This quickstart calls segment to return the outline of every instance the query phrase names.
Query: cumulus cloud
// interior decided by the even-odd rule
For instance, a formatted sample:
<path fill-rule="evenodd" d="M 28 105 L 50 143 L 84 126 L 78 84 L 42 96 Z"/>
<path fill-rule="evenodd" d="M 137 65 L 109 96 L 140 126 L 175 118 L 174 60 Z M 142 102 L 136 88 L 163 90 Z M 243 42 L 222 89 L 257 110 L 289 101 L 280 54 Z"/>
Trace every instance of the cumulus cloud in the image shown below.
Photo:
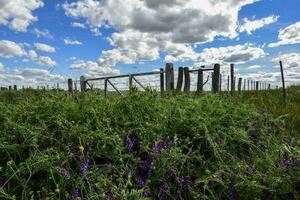
<path fill-rule="evenodd" d="M 22 45 L 16 43 L 12 41 L 6 40 L 0 40 L 0 56 L 6 58 L 20 57 L 26 55 L 26 53 L 22 46 Z"/>
<path fill-rule="evenodd" d="M 278 38 L 278 42 L 272 43 L 268 45 L 268 46 L 272 48 L 275 47 L 281 46 L 283 45 L 296 44 L 300 43 L 300 22 L 297 22 L 285 28 L 280 30 L 279 33 Z"/>
<path fill-rule="evenodd" d="M 96 76 L 111 75 L 115 75 L 120 74 L 120 71 L 116 69 L 112 68 L 108 66 L 103 66 L 99 65 L 99 63 L 91 61 L 86 61 L 78 60 L 70 66 L 70 69 L 75 70 L 84 70 L 88 72 L 87 76 L 92 76 L 92 77 Z"/>
<path fill-rule="evenodd" d="M 261 58 L 267 55 L 264 51 L 264 50 L 258 47 L 255 47 L 250 44 L 244 44 L 246 45 L 241 45 L 231 46 L 216 48 L 207 48 L 202 51 L 199 56 L 199 60 L 204 62 L 207 63 L 228 63 L 243 64 L 247 62 Z"/>
<path fill-rule="evenodd" d="M 166 59 L 188 59 L 196 54 L 190 46 L 193 44 L 201 44 L 213 41 L 216 36 L 221 36 L 229 38 L 233 38 L 237 36 L 237 22 L 239 10 L 245 5 L 254 3 L 257 0 L 203 0 L 200 5 L 199 2 L 194 0 L 130 0 L 116 0 L 112 1 L 106 0 L 101 1 L 95 0 L 78 0 L 71 3 L 66 2 L 62 6 L 67 16 L 77 19 L 81 18 L 85 19 L 85 25 L 94 31 L 103 28 L 112 27 L 118 30 L 109 37 L 110 43 L 116 46 L 114 50 L 104 52 L 99 61 L 103 62 L 115 64 L 115 59 L 109 56 L 110 55 L 122 53 L 119 57 L 121 62 L 132 62 L 133 57 L 135 61 L 155 60 L 159 58 L 160 52 L 166 52 L 171 55 Z M 107 62 L 102 60 L 108 59 Z"/>
<path fill-rule="evenodd" d="M 0 72 L 4 71 L 5 67 L 3 63 L 0 62 Z"/>
<path fill-rule="evenodd" d="M 41 66 L 53 67 L 57 65 L 58 64 L 49 57 L 47 56 L 39 56 L 34 50 L 30 50 L 28 53 L 28 56 L 32 61 Z"/>
<path fill-rule="evenodd" d="M 271 15 L 273 16 L 271 16 L 256 20 L 252 20 L 252 21 L 247 18 L 244 18 L 243 20 L 243 24 L 239 27 L 239 31 L 241 32 L 245 32 L 250 35 L 256 30 L 262 28 L 267 25 L 277 22 L 279 18 L 279 16 Z"/>
<path fill-rule="evenodd" d="M 66 81 L 65 77 L 61 75 L 51 73 L 48 71 L 43 69 L 31 68 L 8 68 L 2 72 L 0 76 L 0 84 L 3 85 L 10 85 L 14 84 L 19 85 L 30 85 L 28 86 L 41 85 L 55 83 L 59 82 Z"/>
<path fill-rule="evenodd" d="M 64 41 L 65 44 L 68 45 L 82 45 L 82 42 L 76 40 L 72 40 L 68 38 L 65 38 Z"/>
<path fill-rule="evenodd" d="M 73 22 L 72 21 L 71 26 L 74 27 L 85 29 L 86 28 L 85 24 L 77 22 Z"/>
<path fill-rule="evenodd" d="M 260 69 L 262 67 L 259 65 L 253 65 L 246 68 L 249 70 L 253 70 Z"/>
<path fill-rule="evenodd" d="M 40 30 L 36 28 L 35 29 L 34 27 L 33 32 L 38 38 L 40 37 L 44 37 L 49 39 L 53 39 L 55 37 L 48 31 L 50 30 L 44 29 L 45 30 Z"/>
<path fill-rule="evenodd" d="M 56 51 L 55 48 L 49 45 L 41 43 L 36 43 L 34 44 L 37 50 L 50 53 L 54 53 Z"/>
<path fill-rule="evenodd" d="M 38 20 L 38 18 L 32 14 L 33 11 L 44 6 L 43 0 L 2 0 L 0 2 L 0 25 L 4 25 L 9 27 L 9 28 L 18 32 L 26 32 L 29 25 Z"/>

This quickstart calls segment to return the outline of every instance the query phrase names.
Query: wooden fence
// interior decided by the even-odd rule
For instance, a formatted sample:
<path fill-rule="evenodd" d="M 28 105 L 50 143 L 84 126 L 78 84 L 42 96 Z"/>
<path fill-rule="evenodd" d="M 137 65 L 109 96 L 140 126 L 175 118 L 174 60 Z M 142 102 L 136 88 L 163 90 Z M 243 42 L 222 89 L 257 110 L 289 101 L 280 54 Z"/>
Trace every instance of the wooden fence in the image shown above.
<path fill-rule="evenodd" d="M 72 79 L 68 79 L 67 83 L 68 93 L 73 94 L 78 91 L 77 84 L 78 82 L 80 85 L 80 92 L 84 93 L 89 90 L 93 90 L 93 82 L 98 81 L 104 81 L 104 87 L 100 90 L 104 91 L 105 96 L 107 96 L 109 90 L 108 85 L 116 92 L 121 95 L 123 95 L 119 88 L 114 84 L 112 80 L 117 80 L 122 78 L 128 79 L 128 88 L 125 90 L 129 91 L 133 88 L 134 83 L 144 90 L 147 88 L 142 82 L 137 79 L 137 77 L 144 77 L 156 75 L 159 76 L 159 90 L 162 95 L 166 94 L 183 92 L 187 93 L 191 92 L 192 73 L 197 75 L 195 92 L 200 93 L 204 91 L 204 86 L 211 80 L 211 91 L 215 93 L 227 91 L 233 94 L 237 91 L 239 94 L 243 91 L 254 91 L 265 90 L 278 89 L 278 86 L 274 86 L 269 83 L 263 82 L 256 80 L 245 79 L 235 76 L 234 64 L 230 64 L 230 74 L 227 78 L 223 76 L 222 77 L 220 64 L 216 64 L 211 68 L 206 68 L 203 66 L 198 69 L 191 69 L 187 67 L 179 67 L 177 73 L 177 81 L 175 86 L 175 78 L 174 67 L 172 63 L 167 63 L 164 69 L 162 68 L 158 71 L 121 75 L 101 77 L 97 78 L 87 78 L 83 76 L 80 77 L 80 81 L 75 81 Z M 282 62 L 280 61 L 282 79 L 283 95 L 286 96 L 284 77 Z M 1 90 L 17 90 L 17 85 L 7 87 L 1 87 Z M 204 72 L 211 72 L 211 78 L 208 75 L 207 80 L 204 80 Z M 227 85 L 226 89 L 222 91 L 222 85 Z M 57 89 L 59 89 L 59 84 L 57 84 Z M 46 89 L 46 86 L 41 89 Z M 23 85 L 22 89 L 24 89 Z"/>

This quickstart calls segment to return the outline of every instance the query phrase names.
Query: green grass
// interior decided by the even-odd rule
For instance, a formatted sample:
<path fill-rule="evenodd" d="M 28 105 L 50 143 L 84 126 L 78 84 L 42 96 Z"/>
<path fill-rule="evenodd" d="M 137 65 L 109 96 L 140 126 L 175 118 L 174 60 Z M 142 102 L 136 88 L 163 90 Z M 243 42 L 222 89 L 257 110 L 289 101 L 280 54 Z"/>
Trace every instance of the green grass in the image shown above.
<path fill-rule="evenodd" d="M 94 93 L 87 93 L 84 97 L 78 94 L 72 98 L 63 92 L 30 90 L 14 92 L 0 92 L 0 199 L 72 199 L 77 188 L 80 192 L 77 199 L 109 199 L 110 194 L 115 199 L 257 199 L 269 197 L 275 199 L 299 198 L 300 173 L 299 112 L 299 102 L 298 88 L 291 88 L 288 92 L 288 100 L 284 105 L 278 91 L 242 94 L 234 96 L 206 94 L 197 97 L 182 95 L 161 98 L 156 92 L 149 91 L 144 93 L 134 92 L 123 97 L 111 95 L 107 98 Z M 135 138 L 139 144 L 139 149 L 135 151 L 127 151 L 124 140 L 125 134 Z M 163 148 L 159 154 L 155 152 L 154 145 L 167 140 L 171 141 L 171 147 Z M 138 186 L 136 179 L 145 176 L 145 171 L 151 171 L 143 187 Z M 84 172 L 79 167 L 89 159 L 88 169 Z M 149 198 L 144 197 L 145 190 L 150 192 Z M 136 166 L 143 164 L 144 171 Z"/>

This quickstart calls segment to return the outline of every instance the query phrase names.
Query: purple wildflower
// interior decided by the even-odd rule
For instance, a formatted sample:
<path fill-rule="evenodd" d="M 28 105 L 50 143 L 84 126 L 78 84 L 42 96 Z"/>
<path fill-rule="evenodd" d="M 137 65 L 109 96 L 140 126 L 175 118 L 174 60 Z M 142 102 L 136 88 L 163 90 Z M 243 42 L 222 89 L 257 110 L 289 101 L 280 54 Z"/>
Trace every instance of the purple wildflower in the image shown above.
<path fill-rule="evenodd" d="M 189 185 L 190 179 L 189 181 L 190 177 L 186 176 L 182 176 L 178 178 L 180 179 L 179 180 L 181 184 L 181 186 L 185 194 L 188 194 L 189 192 Z"/>
<path fill-rule="evenodd" d="M 112 192 L 110 187 L 108 187 L 105 192 L 105 197 L 106 195 L 105 199 L 108 200 L 113 200 Z"/>
<path fill-rule="evenodd" d="M 165 150 L 169 150 L 171 147 L 171 142 L 169 138 L 167 138 L 163 140 L 163 147 Z"/>
<path fill-rule="evenodd" d="M 76 199 L 80 198 L 81 195 L 80 192 L 81 194 L 80 190 L 81 189 L 75 188 L 72 192 L 72 199 L 76 200 Z"/>
<path fill-rule="evenodd" d="M 137 137 L 135 135 L 127 133 L 125 136 L 124 141 L 126 149 L 130 152 L 134 152 L 135 151 L 137 152 L 139 149 L 139 143 Z"/>
<path fill-rule="evenodd" d="M 89 160 L 87 159 L 83 161 L 80 165 L 80 170 L 82 174 L 84 174 L 88 171 L 89 167 Z"/>
<path fill-rule="evenodd" d="M 70 175 L 67 169 L 62 166 L 60 166 L 59 170 L 62 175 L 63 175 L 65 179 L 69 179 L 70 177 Z"/>
<path fill-rule="evenodd" d="M 99 191 L 98 187 L 94 185 L 93 187 L 92 185 L 92 192 L 94 193 L 98 193 Z"/>
<path fill-rule="evenodd" d="M 237 196 L 234 185 L 235 183 L 234 184 L 235 180 L 235 177 L 233 173 L 231 173 L 230 178 L 230 200 L 237 200 Z"/>
<path fill-rule="evenodd" d="M 255 171 L 255 167 L 253 166 L 248 166 L 246 172 L 248 175 L 252 175 Z"/>
<path fill-rule="evenodd" d="M 148 178 L 152 175 L 153 171 L 153 157 L 147 152 L 143 152 L 141 155 L 141 160 L 137 162 L 137 175 L 138 175 L 136 179 L 137 183 L 138 186 L 140 187 L 144 186 Z"/>
<path fill-rule="evenodd" d="M 127 178 L 128 178 L 132 176 L 132 172 L 130 168 L 127 168 L 125 173 Z"/>
<path fill-rule="evenodd" d="M 151 193 L 149 187 L 145 187 L 143 193 L 143 197 L 150 197 L 151 195 Z"/>
<path fill-rule="evenodd" d="M 294 159 L 291 157 L 290 157 L 285 153 L 281 162 L 282 162 L 282 163 L 286 168 L 287 169 L 294 164 Z"/>
<path fill-rule="evenodd" d="M 154 149 L 155 155 L 159 155 L 161 153 L 162 147 L 161 142 L 155 142 L 154 147 Z"/>
<path fill-rule="evenodd" d="M 158 200 L 162 200 L 165 199 L 166 194 L 168 190 L 168 186 L 165 182 L 161 181 L 160 182 L 159 187 Z"/>

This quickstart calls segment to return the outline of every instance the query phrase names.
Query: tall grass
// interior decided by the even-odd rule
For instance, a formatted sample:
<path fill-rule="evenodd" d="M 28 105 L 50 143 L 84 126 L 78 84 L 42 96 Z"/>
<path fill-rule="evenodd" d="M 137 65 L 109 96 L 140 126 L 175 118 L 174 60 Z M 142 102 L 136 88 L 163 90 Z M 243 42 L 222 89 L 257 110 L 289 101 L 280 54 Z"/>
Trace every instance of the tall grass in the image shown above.
<path fill-rule="evenodd" d="M 232 97 L 224 95 L 205 94 L 195 97 L 180 95 L 162 98 L 157 93 L 149 91 L 144 93 L 134 92 L 123 97 L 113 96 L 106 98 L 90 92 L 84 96 L 78 95 L 71 97 L 63 92 L 42 92 L 29 90 L 22 92 L 0 92 L 0 199 L 7 199 L 264 199 L 269 198 L 278 199 L 299 198 L 300 172 L 299 164 L 300 160 L 299 135 L 289 133 L 288 124 L 294 124 L 293 131 L 298 125 L 296 112 L 292 111 L 288 117 L 280 115 L 288 113 L 292 103 L 299 109 L 299 99 L 296 95 L 289 100 L 286 109 L 276 110 L 276 105 L 282 105 L 274 93 L 270 99 L 262 93 L 254 98 L 252 94 Z"/>

